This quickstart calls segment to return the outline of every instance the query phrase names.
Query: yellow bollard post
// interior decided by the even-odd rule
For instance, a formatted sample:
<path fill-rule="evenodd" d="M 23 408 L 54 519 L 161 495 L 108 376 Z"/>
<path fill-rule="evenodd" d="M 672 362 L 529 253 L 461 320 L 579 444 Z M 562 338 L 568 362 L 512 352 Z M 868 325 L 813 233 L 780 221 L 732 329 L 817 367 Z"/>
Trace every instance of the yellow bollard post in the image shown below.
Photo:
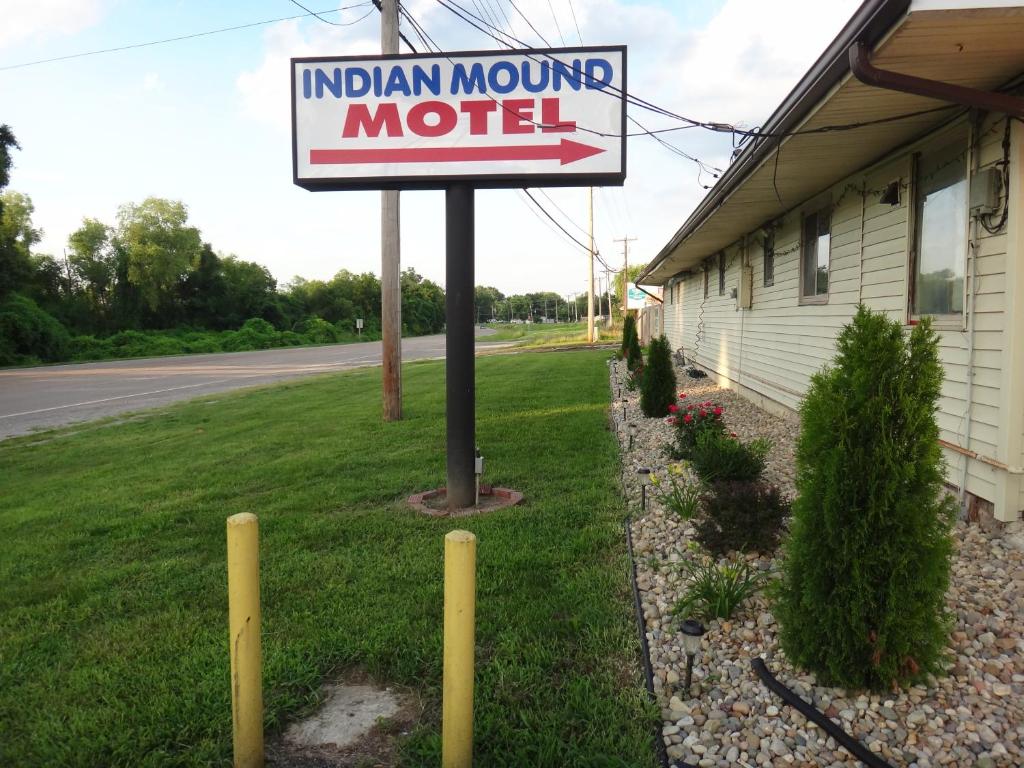
<path fill-rule="evenodd" d="M 264 762 L 261 641 L 260 632 L 261 619 L 259 581 L 259 538 L 257 517 L 250 513 L 240 513 L 227 518 L 227 549 L 230 647 L 234 764 L 235 768 L 262 768 Z"/>
<path fill-rule="evenodd" d="M 442 768 L 471 768 L 473 760 L 473 704 L 475 637 L 476 537 L 471 532 L 457 530 L 446 534 L 445 541 L 444 592 L 444 638 L 442 728 Z"/>

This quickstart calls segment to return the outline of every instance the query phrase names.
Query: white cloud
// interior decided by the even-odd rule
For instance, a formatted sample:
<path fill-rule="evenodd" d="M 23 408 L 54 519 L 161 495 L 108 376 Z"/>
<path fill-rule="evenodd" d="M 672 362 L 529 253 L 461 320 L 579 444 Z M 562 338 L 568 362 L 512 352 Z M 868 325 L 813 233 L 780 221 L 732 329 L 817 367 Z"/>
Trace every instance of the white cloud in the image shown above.
<path fill-rule="evenodd" d="M 103 0 L 4 0 L 0 20 L 0 48 L 27 40 L 40 40 L 50 37 L 70 35 L 95 23 L 101 17 L 103 10 Z"/>

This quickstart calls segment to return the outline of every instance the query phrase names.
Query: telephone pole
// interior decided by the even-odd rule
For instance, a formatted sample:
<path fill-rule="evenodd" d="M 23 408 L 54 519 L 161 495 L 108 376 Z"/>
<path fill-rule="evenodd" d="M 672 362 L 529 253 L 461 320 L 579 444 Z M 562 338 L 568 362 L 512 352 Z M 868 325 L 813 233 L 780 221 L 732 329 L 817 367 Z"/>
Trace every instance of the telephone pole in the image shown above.
<path fill-rule="evenodd" d="M 402 418 L 401 361 L 401 297 L 400 274 L 400 203 L 398 190 L 386 190 L 381 192 L 381 242 L 382 264 L 381 283 L 382 305 L 382 361 L 383 415 L 384 421 L 396 421 Z M 382 54 L 398 54 L 399 36 L 398 0 L 381 0 L 381 40 Z"/>
<path fill-rule="evenodd" d="M 622 242 L 624 250 L 623 254 L 624 258 L 622 308 L 624 318 L 628 308 L 628 285 L 629 281 L 628 270 L 628 251 L 629 243 L 638 239 L 637 237 L 626 237 L 613 240 L 616 242 Z"/>
<path fill-rule="evenodd" d="M 589 239 L 588 270 L 588 306 L 587 337 L 588 343 L 592 344 L 594 340 L 594 232 L 593 205 L 593 187 L 590 187 L 588 197 Z"/>
<path fill-rule="evenodd" d="M 606 328 L 612 328 L 612 316 L 610 292 L 612 270 L 606 268 L 604 271 L 605 276 L 608 313 L 606 320 Z"/>

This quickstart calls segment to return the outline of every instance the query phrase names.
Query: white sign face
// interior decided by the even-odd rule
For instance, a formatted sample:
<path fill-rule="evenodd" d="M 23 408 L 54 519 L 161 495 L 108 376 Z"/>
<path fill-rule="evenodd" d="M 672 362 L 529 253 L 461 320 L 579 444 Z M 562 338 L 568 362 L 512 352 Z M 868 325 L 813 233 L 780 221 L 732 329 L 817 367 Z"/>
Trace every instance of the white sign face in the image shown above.
<path fill-rule="evenodd" d="M 625 178 L 625 46 L 614 47 L 334 58 L 292 59 L 293 169 L 294 183 L 311 190 L 405 188 L 440 188 L 453 181 L 467 181 L 479 187 L 622 185 Z"/>
<path fill-rule="evenodd" d="M 638 288 L 634 283 L 627 284 L 627 309 L 642 309 L 646 304 L 649 296 Z"/>

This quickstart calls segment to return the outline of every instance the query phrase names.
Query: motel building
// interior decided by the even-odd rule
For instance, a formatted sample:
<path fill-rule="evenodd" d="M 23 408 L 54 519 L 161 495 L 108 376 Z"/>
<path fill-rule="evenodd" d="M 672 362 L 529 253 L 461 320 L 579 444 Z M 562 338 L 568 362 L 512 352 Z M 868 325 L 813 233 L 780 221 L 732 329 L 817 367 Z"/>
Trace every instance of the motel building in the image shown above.
<path fill-rule="evenodd" d="M 950 488 L 966 488 L 973 513 L 1005 522 L 1020 520 L 1024 503 L 1024 86 L 1024 4 L 989 0 L 867 0 L 741 153 L 636 282 L 663 288 L 664 305 L 643 310 L 654 332 L 664 332 L 674 349 L 717 381 L 775 412 L 797 409 L 813 374 L 834 358 L 836 336 L 861 303 L 910 325 L 930 315 L 940 338 L 945 377 L 938 417 Z M 814 130 L 855 124 L 847 130 Z"/>

